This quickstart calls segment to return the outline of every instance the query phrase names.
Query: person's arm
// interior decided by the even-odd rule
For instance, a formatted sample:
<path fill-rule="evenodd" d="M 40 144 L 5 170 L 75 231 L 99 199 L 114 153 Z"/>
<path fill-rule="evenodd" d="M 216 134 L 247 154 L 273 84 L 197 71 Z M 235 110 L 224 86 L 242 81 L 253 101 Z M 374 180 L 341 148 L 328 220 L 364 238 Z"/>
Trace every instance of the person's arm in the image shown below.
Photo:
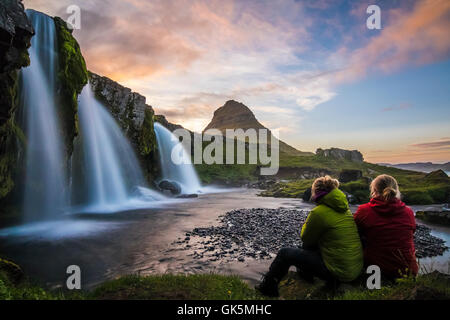
<path fill-rule="evenodd" d="M 301 239 L 305 248 L 317 247 L 319 240 L 325 229 L 325 225 L 323 221 L 319 215 L 313 209 L 308 216 L 302 228 L 301 233 Z"/>

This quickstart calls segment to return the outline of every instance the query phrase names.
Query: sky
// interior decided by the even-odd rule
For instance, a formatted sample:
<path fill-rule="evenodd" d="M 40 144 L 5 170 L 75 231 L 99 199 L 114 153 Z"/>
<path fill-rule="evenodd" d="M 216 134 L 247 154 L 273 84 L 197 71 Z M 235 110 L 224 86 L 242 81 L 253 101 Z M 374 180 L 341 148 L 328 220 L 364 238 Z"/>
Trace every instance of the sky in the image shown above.
<path fill-rule="evenodd" d="M 321 0 L 145 0 L 24 0 L 25 7 L 67 19 L 70 15 L 66 10 L 71 4 L 80 7 L 81 28 L 74 31 L 90 71 L 106 76 L 144 95 L 157 114 L 164 114 L 168 120 L 198 132 L 202 131 L 212 118 L 214 111 L 231 98 L 249 106 L 260 122 L 277 133 L 282 140 L 302 151 L 314 151 L 318 148 L 335 147 L 360 150 L 367 161 L 396 163 L 429 161 L 450 162 L 450 0 L 325 1 Z M 368 6 L 374 4 L 380 7 L 381 29 L 367 29 L 366 21 L 371 14 L 366 12 Z"/>

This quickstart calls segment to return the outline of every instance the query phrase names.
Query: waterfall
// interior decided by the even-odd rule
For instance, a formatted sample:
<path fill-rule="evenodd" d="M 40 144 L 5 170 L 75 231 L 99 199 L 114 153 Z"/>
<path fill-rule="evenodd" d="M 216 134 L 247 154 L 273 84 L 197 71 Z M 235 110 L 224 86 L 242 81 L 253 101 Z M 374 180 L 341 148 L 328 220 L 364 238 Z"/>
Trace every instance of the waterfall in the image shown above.
<path fill-rule="evenodd" d="M 25 159 L 24 206 L 24 218 L 26 222 L 40 220 L 45 220 L 57 217 L 67 204 L 66 189 L 66 177 L 64 173 L 64 159 L 62 150 L 61 131 L 58 122 L 57 107 L 55 103 L 55 73 L 57 62 L 55 48 L 56 43 L 54 22 L 52 18 L 44 14 L 31 10 L 26 11 L 36 33 L 32 39 L 29 51 L 31 65 L 21 71 L 21 89 L 20 102 L 23 114 L 23 124 L 27 139 L 27 145 Z"/>
<path fill-rule="evenodd" d="M 191 162 L 191 157 L 182 146 L 181 142 L 170 131 L 160 124 L 155 122 L 154 127 L 157 139 L 160 159 L 160 163 L 164 180 L 174 181 L 180 184 L 183 193 L 198 193 L 201 189 L 201 184 L 194 168 Z M 183 160 L 181 164 L 177 164 L 172 161 L 172 152 L 176 147 L 180 152 L 179 157 Z"/>
<path fill-rule="evenodd" d="M 137 159 L 131 146 L 123 134 L 119 126 L 107 110 L 95 97 L 89 83 L 83 89 L 79 98 L 79 106 L 78 110 L 80 135 L 75 147 L 74 156 L 78 163 L 78 168 L 73 169 L 73 190 L 81 190 L 81 204 L 86 207 L 97 212 L 113 211 L 129 204 L 131 200 L 141 199 L 154 200 L 162 200 L 162 196 L 156 192 L 146 188 L 146 183 Z M 80 173 L 82 179 L 77 179 Z"/>

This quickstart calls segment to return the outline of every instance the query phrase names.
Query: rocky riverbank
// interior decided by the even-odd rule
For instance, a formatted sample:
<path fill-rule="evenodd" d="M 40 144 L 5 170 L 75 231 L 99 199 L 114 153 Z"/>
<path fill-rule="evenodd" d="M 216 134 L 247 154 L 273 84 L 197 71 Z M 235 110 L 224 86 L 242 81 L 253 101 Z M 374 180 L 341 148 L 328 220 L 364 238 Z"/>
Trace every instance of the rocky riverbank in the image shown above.
<path fill-rule="evenodd" d="M 259 259 L 272 259 L 281 247 L 302 246 L 299 233 L 309 211 L 283 208 L 274 209 L 254 208 L 252 209 L 242 209 L 230 211 L 219 217 L 218 225 L 214 226 L 194 228 L 191 232 L 187 232 L 185 239 L 179 239 L 176 244 L 193 251 L 192 255 L 194 259 L 200 259 L 210 261 L 217 261 L 221 259 L 227 261 L 237 260 L 244 261 L 248 258 Z M 430 234 L 431 229 L 422 225 L 418 225 L 415 235 L 416 256 L 420 258 L 442 255 L 444 251 L 448 249 L 445 245 L 445 241 Z"/>

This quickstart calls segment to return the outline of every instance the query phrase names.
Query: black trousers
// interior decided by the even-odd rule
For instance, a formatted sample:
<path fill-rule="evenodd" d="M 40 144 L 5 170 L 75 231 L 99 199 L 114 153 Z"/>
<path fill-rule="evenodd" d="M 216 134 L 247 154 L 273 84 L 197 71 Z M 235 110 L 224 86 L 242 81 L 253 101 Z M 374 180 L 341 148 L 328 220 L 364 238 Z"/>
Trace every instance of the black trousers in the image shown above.
<path fill-rule="evenodd" d="M 297 270 L 303 277 L 311 279 L 314 277 L 320 278 L 329 282 L 334 282 L 335 278 L 326 267 L 319 251 L 317 250 L 310 250 L 299 248 L 281 248 L 271 265 L 267 276 L 274 278 L 278 283 L 287 274 L 290 267 L 295 266 Z"/>

